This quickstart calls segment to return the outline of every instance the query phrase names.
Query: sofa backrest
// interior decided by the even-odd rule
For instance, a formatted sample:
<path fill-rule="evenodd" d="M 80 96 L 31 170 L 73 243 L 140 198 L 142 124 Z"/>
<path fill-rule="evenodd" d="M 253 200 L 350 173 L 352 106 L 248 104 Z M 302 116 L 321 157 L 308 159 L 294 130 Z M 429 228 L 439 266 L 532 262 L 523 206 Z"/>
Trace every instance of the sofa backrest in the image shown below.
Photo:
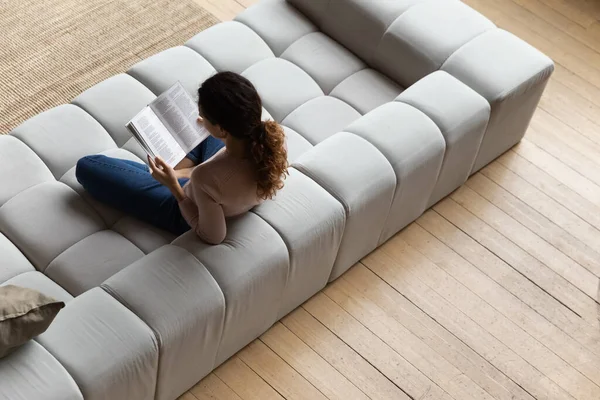
<path fill-rule="evenodd" d="M 458 0 L 286 0 L 309 18 L 325 33 L 349 49 L 371 66 L 385 74 L 404 87 L 408 87 L 428 74 L 440 69 L 445 60 L 456 50 L 485 31 L 496 27 L 491 21 Z"/>
<path fill-rule="evenodd" d="M 321 30 L 345 46 L 368 63 L 372 63 L 378 45 L 387 29 L 402 13 L 415 4 L 424 0 L 286 0 L 310 18 Z"/>

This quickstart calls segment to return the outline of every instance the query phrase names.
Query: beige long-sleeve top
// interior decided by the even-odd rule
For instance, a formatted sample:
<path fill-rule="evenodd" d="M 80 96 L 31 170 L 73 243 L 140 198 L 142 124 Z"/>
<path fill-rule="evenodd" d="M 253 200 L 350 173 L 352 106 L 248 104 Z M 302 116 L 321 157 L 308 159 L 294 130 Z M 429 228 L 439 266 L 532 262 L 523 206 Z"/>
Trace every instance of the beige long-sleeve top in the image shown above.
<path fill-rule="evenodd" d="M 180 210 L 186 221 L 202 240 L 211 244 L 220 244 L 226 236 L 226 218 L 242 214 L 259 204 L 260 200 L 257 196 L 257 184 L 256 169 L 251 160 L 232 157 L 224 147 L 210 159 L 193 169 L 190 179 L 183 188 L 186 197 L 179 202 Z"/>

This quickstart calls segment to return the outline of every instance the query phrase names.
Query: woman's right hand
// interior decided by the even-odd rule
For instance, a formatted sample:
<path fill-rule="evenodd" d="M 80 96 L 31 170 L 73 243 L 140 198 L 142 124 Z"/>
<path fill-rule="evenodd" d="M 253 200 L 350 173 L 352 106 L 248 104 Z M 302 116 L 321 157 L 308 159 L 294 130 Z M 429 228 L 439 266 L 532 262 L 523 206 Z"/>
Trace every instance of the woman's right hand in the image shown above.
<path fill-rule="evenodd" d="M 148 162 L 151 172 L 152 177 L 165 186 L 170 188 L 179 185 L 176 175 L 175 170 L 167 164 L 159 157 L 153 158 L 148 155 L 147 158 Z"/>

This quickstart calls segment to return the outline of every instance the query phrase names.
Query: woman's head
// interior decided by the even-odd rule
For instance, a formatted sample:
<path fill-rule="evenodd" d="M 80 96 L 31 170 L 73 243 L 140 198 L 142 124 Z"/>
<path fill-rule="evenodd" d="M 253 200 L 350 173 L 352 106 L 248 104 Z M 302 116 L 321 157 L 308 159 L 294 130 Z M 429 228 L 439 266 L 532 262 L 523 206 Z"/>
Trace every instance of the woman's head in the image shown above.
<path fill-rule="evenodd" d="M 220 72 L 206 80 L 200 87 L 198 91 L 198 103 L 200 115 L 204 120 L 204 125 L 214 137 L 227 141 L 229 137 L 245 143 L 248 154 L 253 160 L 257 168 L 258 196 L 264 199 L 272 197 L 276 191 L 283 187 L 283 179 L 287 171 L 287 154 L 285 146 L 285 136 L 282 128 L 274 121 L 262 122 L 262 102 L 260 96 L 251 82 L 240 75 L 232 72 Z"/>

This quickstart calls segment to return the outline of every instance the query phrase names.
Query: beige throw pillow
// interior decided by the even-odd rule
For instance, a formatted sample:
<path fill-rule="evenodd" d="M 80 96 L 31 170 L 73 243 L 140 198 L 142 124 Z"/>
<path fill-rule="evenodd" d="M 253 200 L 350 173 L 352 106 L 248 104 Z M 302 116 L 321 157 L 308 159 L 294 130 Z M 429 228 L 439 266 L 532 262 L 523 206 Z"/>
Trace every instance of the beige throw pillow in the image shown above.
<path fill-rule="evenodd" d="M 58 301 L 32 289 L 25 288 L 12 285 L 7 285 L 0 288 L 0 358 L 4 357 L 21 345 L 44 332 L 49 326 L 61 309 L 65 306 L 64 302 Z"/>

